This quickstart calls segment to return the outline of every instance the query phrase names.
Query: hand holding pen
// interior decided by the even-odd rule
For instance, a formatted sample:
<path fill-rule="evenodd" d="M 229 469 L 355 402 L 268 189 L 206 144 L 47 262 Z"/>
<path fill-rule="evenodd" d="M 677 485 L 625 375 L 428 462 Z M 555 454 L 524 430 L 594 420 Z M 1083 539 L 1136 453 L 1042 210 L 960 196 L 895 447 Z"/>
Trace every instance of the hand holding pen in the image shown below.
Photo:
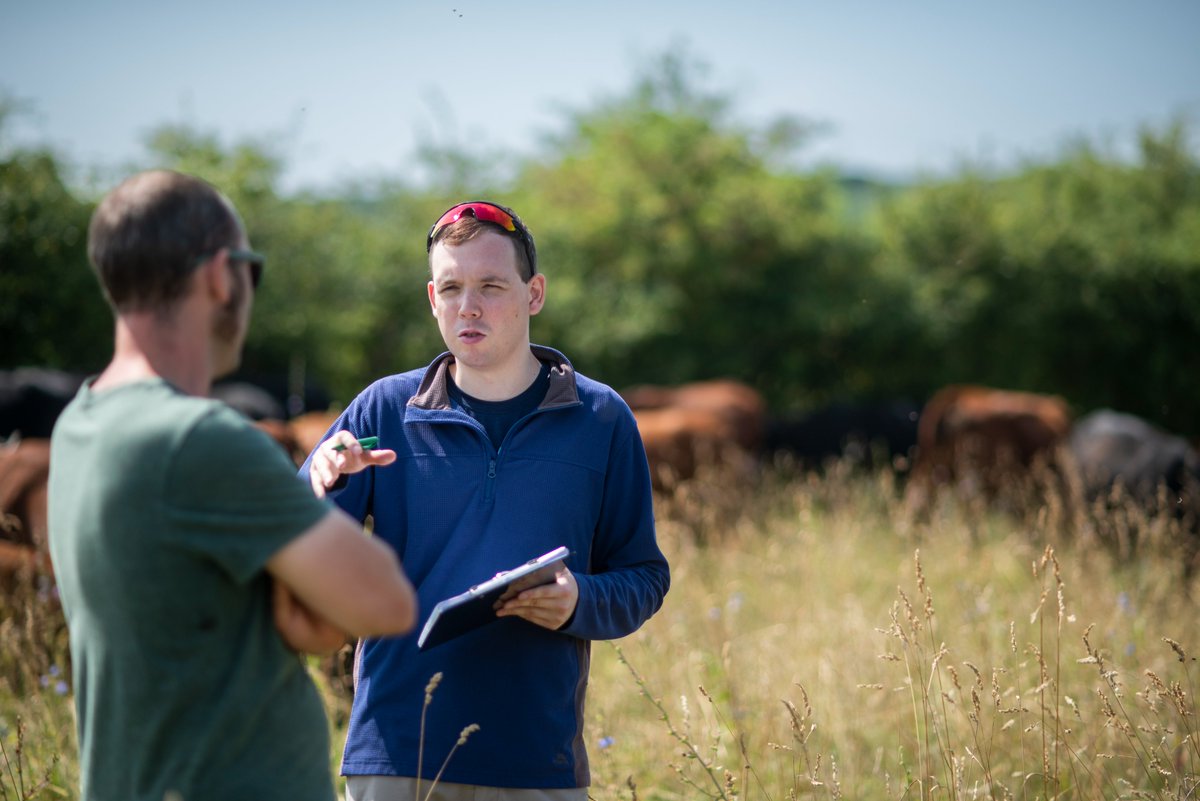
<path fill-rule="evenodd" d="M 395 461 L 397 455 L 391 450 L 377 448 L 378 437 L 355 438 L 351 431 L 341 430 L 324 442 L 313 454 L 310 466 L 310 483 L 316 497 L 324 497 L 328 489 L 333 486 L 341 475 L 356 473 L 373 466 L 385 466 Z"/>

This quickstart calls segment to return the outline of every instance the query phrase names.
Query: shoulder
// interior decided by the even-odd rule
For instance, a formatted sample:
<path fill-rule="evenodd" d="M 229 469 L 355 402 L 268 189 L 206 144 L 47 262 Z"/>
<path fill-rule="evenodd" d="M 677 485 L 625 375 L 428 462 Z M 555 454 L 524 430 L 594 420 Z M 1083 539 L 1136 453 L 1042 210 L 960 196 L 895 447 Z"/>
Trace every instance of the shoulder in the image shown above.
<path fill-rule="evenodd" d="M 581 400 L 587 404 L 608 406 L 629 411 L 629 407 L 624 400 L 613 388 L 606 384 L 577 372 L 575 376 L 577 389 Z"/>
<path fill-rule="evenodd" d="M 180 443 L 179 454 L 185 461 L 202 462 L 209 460 L 220 460 L 233 464 L 266 459 L 278 461 L 277 457 L 287 458 L 280 447 L 263 431 L 256 427 L 247 419 L 223 403 L 206 399 L 195 399 L 196 403 L 190 405 L 189 411 L 190 415 L 189 423 L 183 427 L 183 436 Z"/>
<path fill-rule="evenodd" d="M 405 372 L 386 376 L 378 379 L 363 389 L 355 399 L 353 405 L 362 406 L 389 405 L 394 403 L 403 406 L 417 391 L 428 368 L 423 367 Z"/>
<path fill-rule="evenodd" d="M 576 381 L 581 398 L 585 397 L 592 398 L 600 402 L 613 403 L 624 406 L 625 402 L 615 390 L 608 385 L 577 372 Z"/>
<path fill-rule="evenodd" d="M 629 407 L 622 397 L 608 385 L 579 373 L 575 373 L 576 383 L 579 398 L 584 408 L 589 410 L 598 420 L 611 424 L 619 428 L 636 428 L 636 423 Z"/>

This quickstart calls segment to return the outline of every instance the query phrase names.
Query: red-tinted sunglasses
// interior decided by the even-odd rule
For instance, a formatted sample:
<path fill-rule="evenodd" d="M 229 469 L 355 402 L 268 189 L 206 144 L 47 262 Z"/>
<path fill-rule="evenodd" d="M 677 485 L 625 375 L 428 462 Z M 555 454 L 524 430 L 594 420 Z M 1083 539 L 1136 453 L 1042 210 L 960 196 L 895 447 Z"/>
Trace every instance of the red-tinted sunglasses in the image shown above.
<path fill-rule="evenodd" d="M 516 235 L 521 242 L 526 254 L 532 274 L 536 274 L 536 251 L 531 234 L 517 216 L 508 209 L 486 201 L 470 201 L 453 206 L 440 216 L 430 229 L 427 238 L 427 252 L 431 251 L 435 238 L 442 229 L 456 222 L 465 214 L 479 220 L 491 222 L 500 226 L 505 230 Z"/>

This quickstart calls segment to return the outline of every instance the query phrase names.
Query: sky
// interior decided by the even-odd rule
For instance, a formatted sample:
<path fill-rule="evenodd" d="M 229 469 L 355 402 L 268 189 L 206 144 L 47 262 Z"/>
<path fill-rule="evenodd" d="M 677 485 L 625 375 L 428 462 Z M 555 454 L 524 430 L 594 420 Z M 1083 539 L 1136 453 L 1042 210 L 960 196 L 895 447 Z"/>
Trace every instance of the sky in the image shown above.
<path fill-rule="evenodd" d="M 115 171 L 149 164 L 144 140 L 157 125 L 185 123 L 230 145 L 245 140 L 267 143 L 285 160 L 284 189 L 333 187 L 347 182 L 419 178 L 418 144 L 535 156 L 544 137 L 567 130 L 569 114 L 626 94 L 652 61 L 674 48 L 707 66 L 700 86 L 732 98 L 731 118 L 753 128 L 788 114 L 819 124 L 819 132 L 796 156 L 801 166 L 833 165 L 850 172 L 891 179 L 950 172 L 966 163 L 1002 168 L 1051 158 L 1081 138 L 1121 155 L 1133 154 L 1138 130 L 1190 119 L 1192 142 L 1200 142 L 1200 0 L 1013 0 L 972 3 L 959 0 L 662 2 L 620 0 L 592 3 L 460 0 L 374 1 L 251 0 L 180 3 L 144 0 L 0 0 L 0 96 L 21 110 L 0 129 L 0 146 L 47 144 L 74 167 Z"/>

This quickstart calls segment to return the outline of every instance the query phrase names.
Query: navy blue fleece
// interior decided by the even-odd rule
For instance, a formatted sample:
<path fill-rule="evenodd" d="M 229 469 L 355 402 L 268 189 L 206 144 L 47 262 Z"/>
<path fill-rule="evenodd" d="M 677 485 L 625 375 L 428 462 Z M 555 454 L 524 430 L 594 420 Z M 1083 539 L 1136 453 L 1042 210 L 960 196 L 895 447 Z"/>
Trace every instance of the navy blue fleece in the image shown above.
<path fill-rule="evenodd" d="M 504 787 L 582 787 L 590 782 L 583 736 L 583 704 L 592 640 L 617 638 L 631 633 L 659 609 L 669 586 L 669 568 L 656 542 L 648 468 L 636 424 L 627 406 L 611 388 L 577 374 L 561 353 L 534 345 L 535 356 L 551 366 L 550 388 L 540 407 L 514 425 L 497 449 L 478 422 L 450 405 L 446 383 L 451 356 L 445 353 L 426 368 L 384 378 L 369 386 L 346 410 L 328 433 L 345 428 L 358 437 L 375 435 L 399 456 L 394 464 L 350 476 L 332 499 L 359 521 L 373 516 L 374 532 L 395 548 L 419 596 L 421 626 L 437 602 L 562 544 L 572 551 L 567 563 L 579 585 L 577 612 L 561 631 L 550 631 L 509 617 L 423 653 L 416 650 L 416 636 L 365 640 L 359 644 L 356 690 L 342 766 L 342 773 L 416 776 L 421 715 L 427 683 L 436 672 L 444 675 L 426 712 L 423 776 L 433 777 L 466 725 L 481 726 L 453 755 L 443 776 L 444 781 Z"/>

